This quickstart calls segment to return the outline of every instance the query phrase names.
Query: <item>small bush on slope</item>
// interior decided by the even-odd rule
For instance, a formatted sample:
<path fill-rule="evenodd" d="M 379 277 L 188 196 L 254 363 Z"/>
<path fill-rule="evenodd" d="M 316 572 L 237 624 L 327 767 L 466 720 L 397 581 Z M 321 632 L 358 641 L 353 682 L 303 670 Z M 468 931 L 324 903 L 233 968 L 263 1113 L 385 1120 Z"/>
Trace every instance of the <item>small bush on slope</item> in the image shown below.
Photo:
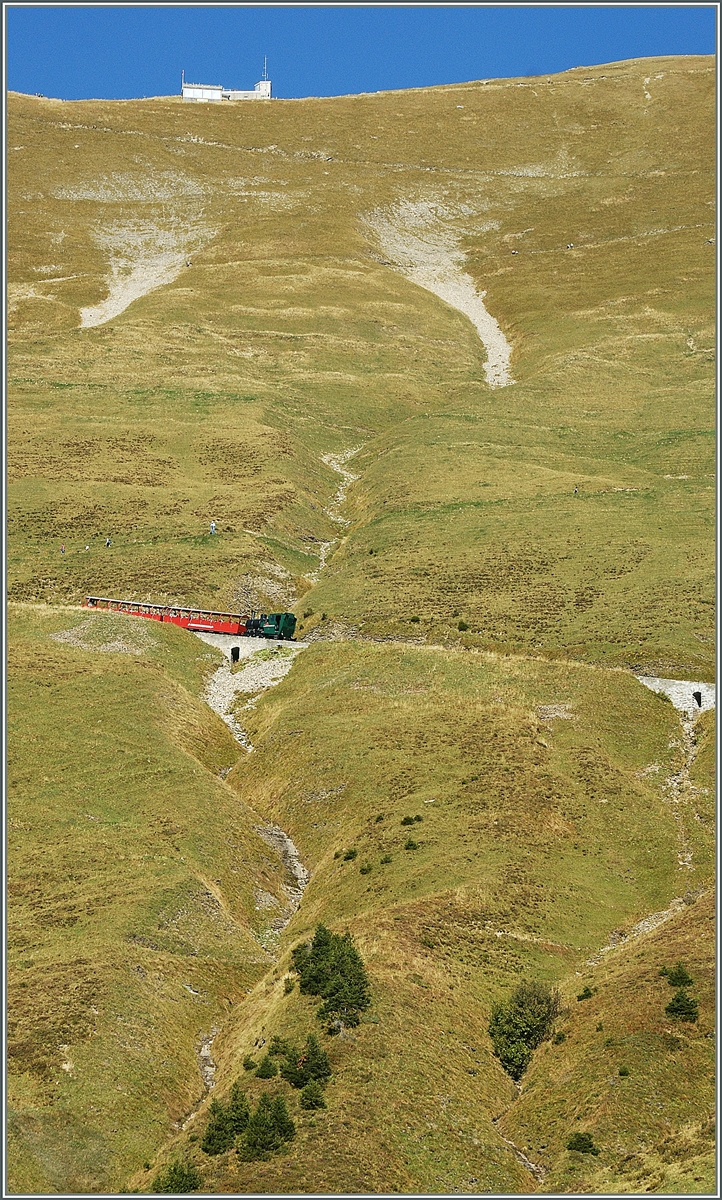
<path fill-rule="evenodd" d="M 311 1033 L 307 1040 L 305 1049 L 299 1054 L 292 1046 L 286 1054 L 286 1061 L 281 1068 L 281 1076 L 295 1087 L 302 1088 L 313 1079 L 323 1084 L 330 1078 L 332 1072 L 328 1056 L 320 1045 L 316 1036 Z"/>
<path fill-rule="evenodd" d="M 560 1000 L 558 992 L 541 983 L 525 982 L 518 986 L 507 1001 L 496 1003 L 492 1009 L 489 1031 L 495 1053 L 508 1073 L 515 1079 L 519 1079 L 529 1064 L 533 1051 L 549 1036 L 553 1022 L 560 1009 Z"/>
<path fill-rule="evenodd" d="M 311 1110 L 320 1109 L 326 1109 L 326 1104 L 321 1085 L 318 1080 L 312 1079 L 302 1090 L 300 1098 L 300 1104 L 303 1109 Z"/>
<path fill-rule="evenodd" d="M 698 1018 L 698 1002 L 693 998 L 688 995 L 684 988 L 680 988 L 675 994 L 672 999 L 665 1007 L 665 1013 L 686 1022 L 693 1023 L 697 1022 Z"/>
<path fill-rule="evenodd" d="M 201 1186 L 202 1178 L 200 1174 L 193 1164 L 184 1164 L 176 1161 L 171 1164 L 155 1178 L 151 1187 L 153 1193 L 183 1194 L 195 1191 Z"/>

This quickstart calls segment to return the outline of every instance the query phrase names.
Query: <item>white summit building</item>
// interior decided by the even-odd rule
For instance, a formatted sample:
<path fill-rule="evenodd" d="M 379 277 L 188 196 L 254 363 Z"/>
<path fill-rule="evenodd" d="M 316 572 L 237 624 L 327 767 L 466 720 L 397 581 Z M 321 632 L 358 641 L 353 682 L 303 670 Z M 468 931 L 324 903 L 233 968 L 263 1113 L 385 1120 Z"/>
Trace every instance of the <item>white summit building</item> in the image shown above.
<path fill-rule="evenodd" d="M 261 81 L 255 84 L 254 91 L 226 89 L 221 85 L 212 85 L 192 83 L 187 83 L 182 72 L 182 96 L 184 101 L 201 102 L 215 102 L 245 100 L 272 99 L 272 84 L 267 75 L 266 62 L 264 58 L 264 69 Z"/>

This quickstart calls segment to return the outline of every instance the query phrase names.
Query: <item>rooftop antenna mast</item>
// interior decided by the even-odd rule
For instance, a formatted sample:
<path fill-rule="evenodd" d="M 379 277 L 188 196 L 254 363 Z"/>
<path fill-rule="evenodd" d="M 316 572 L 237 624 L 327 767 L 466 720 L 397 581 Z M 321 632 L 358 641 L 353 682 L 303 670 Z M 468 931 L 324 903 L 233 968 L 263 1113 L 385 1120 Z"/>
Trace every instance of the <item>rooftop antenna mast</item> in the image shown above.
<path fill-rule="evenodd" d="M 267 58 L 268 57 L 264 56 L 264 63 L 263 74 L 262 78 L 265 82 L 268 78 L 267 71 Z"/>

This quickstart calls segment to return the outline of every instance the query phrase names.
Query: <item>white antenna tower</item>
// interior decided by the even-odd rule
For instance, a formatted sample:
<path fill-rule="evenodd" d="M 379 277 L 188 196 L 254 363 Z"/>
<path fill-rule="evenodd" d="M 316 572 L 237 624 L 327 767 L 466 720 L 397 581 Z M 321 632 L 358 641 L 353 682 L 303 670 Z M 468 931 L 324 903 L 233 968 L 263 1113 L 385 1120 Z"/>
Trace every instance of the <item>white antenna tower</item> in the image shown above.
<path fill-rule="evenodd" d="M 265 82 L 268 79 L 267 70 L 267 58 L 268 57 L 264 56 L 264 64 L 263 75 L 262 77 Z"/>

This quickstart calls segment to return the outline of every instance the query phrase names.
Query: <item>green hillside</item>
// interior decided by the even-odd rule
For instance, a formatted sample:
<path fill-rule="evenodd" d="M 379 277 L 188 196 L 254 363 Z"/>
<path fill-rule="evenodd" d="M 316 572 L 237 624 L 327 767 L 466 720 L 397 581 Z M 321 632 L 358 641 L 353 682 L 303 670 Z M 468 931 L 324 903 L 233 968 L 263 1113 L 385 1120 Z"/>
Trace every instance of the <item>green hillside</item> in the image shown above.
<path fill-rule="evenodd" d="M 146 1191 L 171 1162 L 195 1164 L 203 1192 L 704 1192 L 713 1189 L 714 713 L 683 729 L 677 710 L 632 675 L 714 680 L 714 62 L 706 57 L 635 60 L 548 76 L 368 95 L 253 104 L 185 105 L 178 99 L 67 102 L 10 94 L 8 111 L 9 329 L 8 479 L 9 697 L 9 1176 L 11 1193 Z M 221 654 L 182 630 L 79 609 L 85 594 L 297 612 L 300 637 L 312 642 L 283 680 L 241 716 L 255 749 L 248 755 L 202 697 Z M 291 952 L 321 924 L 352 935 L 368 971 L 372 1001 L 358 1023 L 330 1037 L 292 969 Z M 201 1149 L 209 1117 L 208 1062 L 222 1102 L 239 1079 L 253 1107 L 262 1095 L 284 1095 L 297 1133 L 266 1160 Z M 528 980 L 560 988 L 561 1010 L 517 1088 L 495 1055 L 487 1029 L 492 1008 Z M 467 315 L 418 283 L 420 255 L 429 271 L 467 273 L 511 348 L 509 386 L 489 386 L 489 355 Z M 299 1047 L 315 1032 L 331 1061 L 324 1108 L 302 1109 L 299 1088 L 242 1066 L 265 1055 L 274 1035 Z M 311 880 L 287 927 L 292 883 L 281 858 L 259 832 L 277 824 L 295 844 Z M 699 1019 L 688 1023 L 663 1013 L 673 991 L 659 971 L 684 961 Z M 573 1132 L 589 1132 L 600 1154 L 567 1150 Z M 341 455 L 355 479 L 338 499 Z"/>

